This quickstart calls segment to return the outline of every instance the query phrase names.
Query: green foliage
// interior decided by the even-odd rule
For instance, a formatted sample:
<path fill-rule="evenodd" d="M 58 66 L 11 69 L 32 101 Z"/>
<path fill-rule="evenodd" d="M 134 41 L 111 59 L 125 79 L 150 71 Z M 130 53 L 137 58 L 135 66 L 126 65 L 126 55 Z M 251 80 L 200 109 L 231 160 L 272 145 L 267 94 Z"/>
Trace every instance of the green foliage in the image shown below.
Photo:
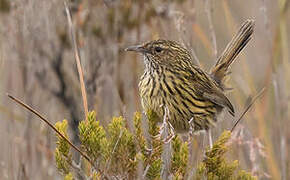
<path fill-rule="evenodd" d="M 145 167 L 149 167 L 148 171 L 147 172 L 146 177 L 151 180 L 156 179 L 161 179 L 161 175 L 162 161 L 160 157 L 159 159 L 155 159 L 150 163 L 152 164 L 149 164 Z"/>
<path fill-rule="evenodd" d="M 158 124 L 160 120 L 154 111 L 147 111 L 148 125 L 148 133 L 149 137 L 145 136 L 142 127 L 142 115 L 135 112 L 134 119 L 135 133 L 131 133 L 125 125 L 125 119 L 122 117 L 113 117 L 111 122 L 105 130 L 96 119 L 95 112 L 89 112 L 87 121 L 80 122 L 79 127 L 79 133 L 82 149 L 90 158 L 94 163 L 90 170 L 84 168 L 90 168 L 86 166 L 78 167 L 84 170 L 77 169 L 77 173 L 88 173 L 83 176 L 93 179 L 102 179 L 106 177 L 118 177 L 126 179 L 135 179 L 140 176 L 139 172 L 137 167 L 143 167 L 142 176 L 146 176 L 147 179 L 161 179 L 161 173 L 163 166 L 163 161 L 161 157 L 164 143 L 161 139 L 160 134 L 160 128 Z M 228 148 L 227 143 L 231 135 L 230 132 L 224 132 L 214 144 L 212 148 L 206 150 L 205 157 L 203 161 L 198 165 L 194 179 L 225 180 L 249 180 L 256 179 L 251 174 L 239 169 L 238 161 L 228 162 L 225 157 Z M 172 148 L 171 157 L 171 168 L 167 170 L 173 179 L 185 179 L 187 174 L 189 154 L 188 143 L 182 141 L 180 137 L 176 135 L 170 143 Z M 73 175 L 70 171 L 75 170 L 76 166 L 72 166 L 72 157 L 70 151 L 70 147 L 67 142 L 57 135 L 58 140 L 55 154 L 56 164 L 60 172 L 65 175 L 64 179 L 74 179 Z M 67 138 L 67 121 L 66 120 L 56 123 L 56 128 Z"/>
<path fill-rule="evenodd" d="M 153 137 L 154 137 L 158 135 L 159 135 L 159 131 L 160 129 L 158 125 L 158 122 L 160 122 L 160 120 L 156 113 L 154 111 L 150 110 L 148 112 L 147 110 L 147 115 L 149 126 L 149 134 Z"/>
<path fill-rule="evenodd" d="M 134 122 L 135 130 L 135 134 L 137 142 L 138 147 L 142 154 L 145 154 L 146 152 L 146 141 L 144 136 L 143 133 L 141 125 L 142 125 L 142 117 L 141 113 L 137 112 L 136 112 L 134 116 Z"/>
<path fill-rule="evenodd" d="M 146 177 L 149 179 L 160 179 L 161 166 L 162 164 L 161 157 L 162 149 L 160 148 L 162 145 L 160 139 L 158 139 L 158 133 L 159 127 L 157 126 L 158 120 L 156 114 L 152 111 L 148 112 L 147 113 L 149 125 L 149 133 L 151 136 L 151 148 L 146 147 L 146 141 L 142 130 L 141 123 L 142 117 L 141 119 L 141 114 L 137 112 L 134 116 L 135 134 L 137 142 L 140 152 L 139 154 L 143 164 L 145 168 L 146 173 Z"/>
<path fill-rule="evenodd" d="M 198 166 L 196 175 L 195 179 L 199 180 L 199 179 L 220 180 L 233 180 L 238 179 L 249 180 L 256 179 L 256 178 L 245 172 L 238 169 L 238 161 L 228 162 L 226 161 L 225 156 L 226 151 L 227 153 L 228 147 L 226 144 L 230 137 L 231 137 L 231 133 L 229 131 L 225 131 L 214 144 L 212 148 L 206 150 L 205 157 L 202 163 Z"/>
<path fill-rule="evenodd" d="M 161 141 L 159 133 L 160 129 L 157 123 L 161 121 L 155 112 L 150 110 L 151 111 L 147 111 L 147 115 L 149 127 L 149 129 L 148 131 L 151 137 L 151 150 L 150 148 L 149 156 L 145 154 L 144 155 L 145 159 L 144 157 L 145 162 L 144 164 L 146 168 L 149 167 L 147 174 L 147 178 L 150 179 L 160 179 L 161 173 L 162 164 L 161 155 L 163 150 L 162 145 L 163 147 L 163 142 Z"/>
<path fill-rule="evenodd" d="M 183 179 L 187 169 L 188 159 L 188 146 L 187 142 L 185 142 L 183 143 L 179 136 L 176 136 L 172 141 L 172 148 L 173 150 L 171 162 L 171 171 L 173 174 L 175 179 Z"/>
<path fill-rule="evenodd" d="M 135 140 L 134 139 L 134 135 L 128 131 L 128 130 L 124 125 L 124 119 L 121 117 L 117 117 L 119 118 L 114 117 L 112 121 L 108 126 L 108 133 L 110 156 L 110 165 L 111 169 L 114 173 L 115 174 L 119 174 L 123 172 L 127 172 L 130 176 L 130 177 L 134 176 L 134 174 L 136 170 L 136 158 L 135 158 L 137 153 Z"/>
<path fill-rule="evenodd" d="M 251 175 L 252 174 L 243 170 L 239 170 L 237 174 L 237 178 L 235 179 L 240 180 L 256 180 L 257 178 L 256 177 Z"/>
<path fill-rule="evenodd" d="M 104 129 L 99 123 L 99 121 L 96 121 L 96 116 L 95 112 L 89 112 L 88 117 L 88 121 L 81 121 L 79 124 L 79 134 L 80 140 L 82 144 L 82 147 L 86 153 L 91 159 L 92 161 L 97 163 L 97 164 L 102 162 L 108 158 L 108 144 L 106 137 L 106 133 Z"/>
<path fill-rule="evenodd" d="M 136 170 L 136 164 L 137 166 L 136 157 L 137 152 L 136 148 L 136 144 L 134 139 L 134 135 L 128 131 L 124 124 L 124 119 L 121 117 L 114 117 L 112 121 L 108 126 L 108 130 L 106 132 L 104 129 L 99 123 L 96 119 L 95 112 L 90 112 L 88 116 L 88 122 L 84 121 L 80 122 L 79 127 L 80 139 L 82 146 L 85 151 L 89 156 L 94 163 L 95 161 L 97 166 L 101 171 L 106 171 L 111 174 L 125 174 L 129 176 L 129 177 L 133 177 Z"/>
<path fill-rule="evenodd" d="M 57 143 L 56 141 L 57 146 L 55 152 L 55 158 L 57 167 L 59 171 L 66 175 L 69 174 L 70 165 L 72 161 L 72 157 L 70 151 L 70 145 L 61 137 L 57 134 Z M 62 122 L 57 122 L 55 125 L 55 126 L 59 132 L 63 134 L 66 137 L 68 137 L 67 132 L 67 124 L 68 126 L 67 120 L 63 120 Z"/>
<path fill-rule="evenodd" d="M 74 179 L 72 174 L 70 173 L 68 173 L 64 178 L 64 180 L 73 180 Z"/>

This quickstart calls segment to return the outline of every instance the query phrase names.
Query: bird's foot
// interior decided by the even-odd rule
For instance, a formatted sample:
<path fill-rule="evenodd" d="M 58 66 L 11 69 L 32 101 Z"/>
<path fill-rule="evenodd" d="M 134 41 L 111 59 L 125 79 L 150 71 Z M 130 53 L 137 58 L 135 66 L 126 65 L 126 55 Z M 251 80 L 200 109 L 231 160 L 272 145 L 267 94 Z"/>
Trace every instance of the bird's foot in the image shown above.
<path fill-rule="evenodd" d="M 174 129 L 170 122 L 166 120 L 165 119 L 160 127 L 160 130 L 158 135 L 163 143 L 167 144 L 168 143 L 175 137 Z"/>

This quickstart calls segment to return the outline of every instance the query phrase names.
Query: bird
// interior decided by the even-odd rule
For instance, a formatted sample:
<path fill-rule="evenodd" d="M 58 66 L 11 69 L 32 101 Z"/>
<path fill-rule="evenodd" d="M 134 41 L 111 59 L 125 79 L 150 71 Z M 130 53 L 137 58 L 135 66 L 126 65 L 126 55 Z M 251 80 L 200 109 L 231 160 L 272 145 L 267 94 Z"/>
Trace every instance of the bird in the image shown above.
<path fill-rule="evenodd" d="M 142 54 L 144 58 L 144 73 L 141 77 L 139 84 L 139 89 L 142 106 L 145 112 L 152 110 L 157 114 L 161 122 L 167 109 L 168 116 L 168 120 L 176 132 L 181 133 L 190 131 L 197 132 L 204 130 L 206 131 L 215 126 L 219 115 L 225 108 L 233 117 L 235 113 L 234 107 L 226 95 L 229 88 L 226 85 L 226 78 L 230 73 L 229 68 L 239 54 L 248 43 L 252 37 L 254 26 L 254 20 L 248 19 L 241 26 L 239 30 L 226 47 L 225 49 L 217 59 L 215 65 L 207 72 L 194 63 L 192 55 L 189 50 L 176 41 L 161 39 L 154 40 L 140 45 L 128 46 L 124 51 L 134 51 Z"/>

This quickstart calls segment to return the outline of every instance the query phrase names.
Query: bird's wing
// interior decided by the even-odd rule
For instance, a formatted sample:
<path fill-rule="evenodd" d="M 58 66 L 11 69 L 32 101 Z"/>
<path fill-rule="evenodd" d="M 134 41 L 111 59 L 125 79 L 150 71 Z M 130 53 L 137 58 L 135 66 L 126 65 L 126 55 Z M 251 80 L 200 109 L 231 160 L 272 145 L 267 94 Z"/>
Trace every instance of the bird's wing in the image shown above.
<path fill-rule="evenodd" d="M 185 70 L 191 72 L 191 76 L 189 77 L 191 84 L 194 88 L 195 89 L 197 94 L 210 101 L 222 107 L 228 108 L 230 114 L 234 116 L 234 108 L 230 101 L 229 100 L 211 77 L 204 72 L 199 68 L 198 67 L 194 67 L 194 68 L 190 70 Z"/>
<path fill-rule="evenodd" d="M 230 113 L 233 117 L 235 113 L 233 105 L 231 103 L 226 96 L 222 93 L 216 93 L 218 92 L 212 93 L 204 92 L 203 95 L 203 97 L 211 101 L 216 104 L 220 105 L 220 106 L 228 108 L 229 113 Z"/>

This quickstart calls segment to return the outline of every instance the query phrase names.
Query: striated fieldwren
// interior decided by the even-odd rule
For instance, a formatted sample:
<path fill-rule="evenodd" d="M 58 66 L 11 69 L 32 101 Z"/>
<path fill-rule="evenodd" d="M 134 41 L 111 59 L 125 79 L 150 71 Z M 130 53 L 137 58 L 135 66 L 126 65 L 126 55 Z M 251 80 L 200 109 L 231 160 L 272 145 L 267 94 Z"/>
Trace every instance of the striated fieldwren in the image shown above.
<path fill-rule="evenodd" d="M 152 110 L 156 112 L 158 116 L 162 119 L 167 107 L 168 113 L 169 121 L 177 132 L 187 132 L 191 127 L 194 132 L 202 130 L 207 130 L 216 124 L 218 114 L 225 108 L 234 116 L 234 107 L 225 95 L 226 88 L 225 85 L 225 78 L 229 73 L 229 68 L 232 63 L 251 38 L 253 33 L 254 24 L 254 20 L 248 20 L 243 23 L 238 32 L 229 43 L 210 71 L 206 72 L 199 67 L 193 64 L 193 59 L 190 52 L 185 48 L 175 41 L 165 40 L 156 40 L 140 45 L 128 47 L 125 51 L 135 51 L 143 54 L 144 57 L 145 71 L 140 81 L 139 86 L 140 95 L 142 100 L 142 105 L 145 111 Z"/>

